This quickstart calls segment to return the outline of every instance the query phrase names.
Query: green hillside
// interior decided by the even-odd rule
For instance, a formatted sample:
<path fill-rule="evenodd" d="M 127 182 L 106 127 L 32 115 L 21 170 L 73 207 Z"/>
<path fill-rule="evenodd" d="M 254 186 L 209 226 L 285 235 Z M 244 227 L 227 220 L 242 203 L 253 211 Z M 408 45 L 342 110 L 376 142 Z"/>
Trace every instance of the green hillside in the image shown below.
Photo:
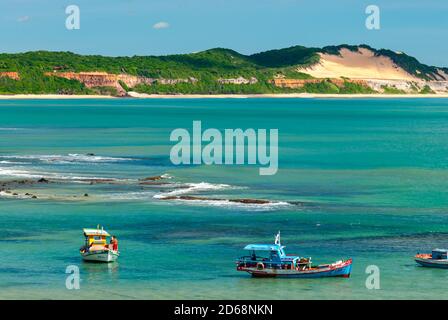
<path fill-rule="evenodd" d="M 363 92 L 365 88 L 351 84 L 343 88 L 336 88 L 323 80 L 321 84 L 311 84 L 299 89 L 276 88 L 270 81 L 278 75 L 293 79 L 306 79 L 312 76 L 296 71 L 297 67 L 311 65 L 319 61 L 319 52 L 338 54 L 341 48 L 347 48 L 351 50 L 358 50 L 358 46 L 341 45 L 321 48 L 308 48 L 300 46 L 268 51 L 250 55 L 245 55 L 229 49 L 217 48 L 196 53 L 160 56 L 111 57 L 95 55 L 81 55 L 69 52 L 56 52 L 40 51 L 15 54 L 0 54 L 0 72 L 19 72 L 21 80 L 15 80 L 5 77 L 0 77 L 0 94 L 39 93 L 84 94 L 103 92 L 85 86 L 78 81 L 46 76 L 44 72 L 73 72 L 100 71 L 117 74 L 122 73 L 158 79 L 179 79 L 194 78 L 198 81 L 194 83 L 181 83 L 174 85 L 159 84 L 147 85 L 139 85 L 135 88 L 125 88 L 148 93 L 200 93 L 204 94 L 221 93 L 259 93 L 304 92 L 352 93 Z M 437 72 L 437 68 L 423 64 L 414 58 L 405 54 L 383 49 L 378 50 L 362 45 L 372 50 L 378 55 L 388 56 L 398 65 L 410 73 L 424 79 L 434 79 Z M 248 79 L 252 77 L 258 79 L 257 83 L 240 85 L 219 83 L 218 79 L 238 78 L 239 76 Z"/>

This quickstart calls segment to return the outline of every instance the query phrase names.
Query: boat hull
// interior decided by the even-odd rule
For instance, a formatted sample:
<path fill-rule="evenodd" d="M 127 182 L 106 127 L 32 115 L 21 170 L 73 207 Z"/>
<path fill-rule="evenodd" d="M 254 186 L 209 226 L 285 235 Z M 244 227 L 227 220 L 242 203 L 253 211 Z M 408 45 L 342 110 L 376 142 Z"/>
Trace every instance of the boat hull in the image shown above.
<path fill-rule="evenodd" d="M 91 262 L 101 262 L 106 263 L 113 262 L 117 260 L 119 256 L 119 253 L 115 251 L 108 250 L 104 250 L 102 251 L 81 252 L 81 256 L 84 261 Z"/>
<path fill-rule="evenodd" d="M 352 258 L 339 264 L 335 264 L 322 267 L 315 268 L 307 270 L 295 270 L 273 269 L 266 269 L 260 270 L 256 268 L 251 268 L 239 267 L 238 271 L 245 271 L 249 273 L 254 277 L 296 278 L 312 278 L 335 277 L 343 277 L 347 278 L 350 277 L 352 266 Z"/>
<path fill-rule="evenodd" d="M 447 269 L 448 269 L 448 260 L 446 259 L 442 260 L 438 260 L 426 258 L 415 258 L 415 261 L 420 265 L 424 267 Z"/>

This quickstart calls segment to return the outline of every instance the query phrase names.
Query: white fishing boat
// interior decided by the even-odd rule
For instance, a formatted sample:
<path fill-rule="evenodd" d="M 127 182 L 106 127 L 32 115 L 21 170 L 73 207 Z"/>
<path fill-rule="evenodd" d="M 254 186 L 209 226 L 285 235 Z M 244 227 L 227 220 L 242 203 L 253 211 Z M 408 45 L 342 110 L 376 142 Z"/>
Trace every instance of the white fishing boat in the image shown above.
<path fill-rule="evenodd" d="M 426 267 L 448 269 L 448 249 L 434 249 L 431 254 L 417 254 L 415 257 L 415 261 L 420 265 L 424 267 Z"/>
<path fill-rule="evenodd" d="M 117 260 L 119 256 L 119 250 L 113 250 L 113 247 L 107 243 L 107 238 L 111 236 L 108 232 L 98 226 L 97 229 L 83 229 L 85 240 L 85 244 L 80 250 L 81 257 L 86 261 L 93 262 L 113 262 Z"/>

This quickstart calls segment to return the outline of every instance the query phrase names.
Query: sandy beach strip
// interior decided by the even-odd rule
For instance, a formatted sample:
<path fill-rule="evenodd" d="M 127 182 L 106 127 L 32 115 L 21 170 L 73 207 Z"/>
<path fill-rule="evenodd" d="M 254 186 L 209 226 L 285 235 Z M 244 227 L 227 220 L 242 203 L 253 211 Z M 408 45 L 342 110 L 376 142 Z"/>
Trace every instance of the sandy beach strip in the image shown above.
<path fill-rule="evenodd" d="M 448 93 L 444 94 L 325 94 L 303 93 L 279 94 L 216 94 L 214 95 L 188 94 L 166 95 L 146 94 L 134 92 L 128 92 L 129 96 L 134 98 L 151 99 L 155 99 L 166 98 L 171 99 L 175 98 L 182 99 L 209 98 L 219 98 L 223 99 L 228 98 L 237 98 L 241 99 L 250 98 L 334 98 L 338 99 L 353 98 L 448 98 Z"/>
<path fill-rule="evenodd" d="M 29 94 L 7 95 L 0 95 L 0 100 L 22 100 L 27 99 L 31 100 L 44 99 L 56 100 L 73 99 L 124 99 L 128 98 L 149 99 L 233 99 L 268 98 L 326 98 L 339 99 L 362 98 L 377 98 L 381 99 L 388 98 L 402 99 L 407 98 L 448 98 L 448 93 L 440 94 L 322 94 L 302 93 L 280 94 L 216 94 L 212 95 L 204 94 L 175 94 L 171 95 L 165 94 L 146 94 L 134 92 L 128 92 L 128 97 L 117 97 L 102 95 L 68 95 L 46 94 Z"/>
<path fill-rule="evenodd" d="M 32 100 L 39 99 L 58 99 L 56 100 L 65 99 L 107 99 L 116 98 L 112 96 L 100 95 L 69 95 L 47 94 L 18 94 L 16 95 L 0 95 L 0 100 L 28 99 Z"/>

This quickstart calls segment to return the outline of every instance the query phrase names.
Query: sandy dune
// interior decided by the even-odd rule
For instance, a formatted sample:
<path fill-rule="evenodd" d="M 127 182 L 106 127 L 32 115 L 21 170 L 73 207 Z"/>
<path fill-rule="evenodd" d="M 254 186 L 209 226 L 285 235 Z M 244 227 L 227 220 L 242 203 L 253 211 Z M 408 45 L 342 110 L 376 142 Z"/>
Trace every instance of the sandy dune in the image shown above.
<path fill-rule="evenodd" d="M 382 56 L 375 56 L 373 52 L 365 48 L 360 48 L 358 52 L 354 52 L 342 47 L 340 51 L 341 56 L 320 53 L 321 61 L 309 68 L 299 70 L 305 72 L 317 78 L 338 78 L 342 76 L 353 79 L 361 79 L 410 80 L 408 81 L 416 80 L 416 78 L 401 68 L 394 64 L 390 58 Z"/>

